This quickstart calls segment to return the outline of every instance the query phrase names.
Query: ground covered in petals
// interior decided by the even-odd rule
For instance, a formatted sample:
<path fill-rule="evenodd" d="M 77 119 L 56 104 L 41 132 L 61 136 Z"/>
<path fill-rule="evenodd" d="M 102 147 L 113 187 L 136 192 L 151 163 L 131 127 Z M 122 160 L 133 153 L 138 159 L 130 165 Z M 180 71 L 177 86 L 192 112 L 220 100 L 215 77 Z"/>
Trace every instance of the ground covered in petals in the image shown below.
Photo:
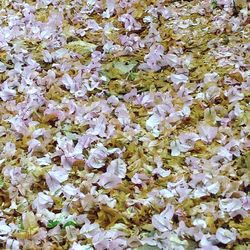
<path fill-rule="evenodd" d="M 174 250 L 199 249 L 206 250 L 227 249 L 248 250 L 250 235 L 249 198 L 250 156 L 250 5 L 247 0 L 193 0 L 189 1 L 153 0 L 15 0 L 1 0 L 0 5 L 0 216 L 0 249 L 20 249 L 121 250 L 125 249 L 150 250 L 164 249 Z"/>

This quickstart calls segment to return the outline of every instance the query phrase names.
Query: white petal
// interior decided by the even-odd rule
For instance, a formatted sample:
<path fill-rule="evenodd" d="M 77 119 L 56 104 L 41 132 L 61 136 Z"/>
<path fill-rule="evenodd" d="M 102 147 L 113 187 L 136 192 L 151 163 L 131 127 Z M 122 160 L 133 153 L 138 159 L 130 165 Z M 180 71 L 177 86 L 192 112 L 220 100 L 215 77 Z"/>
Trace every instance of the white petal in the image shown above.
<path fill-rule="evenodd" d="M 49 170 L 49 175 L 60 183 L 61 183 L 67 180 L 68 178 L 68 173 L 64 168 L 60 167 L 53 167 L 53 168 L 50 172 Z"/>
<path fill-rule="evenodd" d="M 127 170 L 126 166 L 127 166 L 125 162 L 121 159 L 116 159 L 112 161 L 111 161 L 110 165 L 107 168 L 107 172 L 115 175 L 119 177 L 120 178 L 125 178 Z"/>
<path fill-rule="evenodd" d="M 220 184 L 217 182 L 215 183 L 214 183 L 209 186 L 207 186 L 207 188 L 208 192 L 214 194 L 218 193 L 218 192 L 220 188 Z"/>
<path fill-rule="evenodd" d="M 236 233 L 233 232 L 229 230 L 221 228 L 219 228 L 216 233 L 216 236 L 217 240 L 224 244 L 228 244 L 228 243 L 236 240 Z"/>
<path fill-rule="evenodd" d="M 157 128 L 160 123 L 161 119 L 160 120 L 160 116 L 159 116 L 155 114 L 151 116 L 146 122 L 146 129 L 149 131 L 155 129 L 153 128 Z"/>
<path fill-rule="evenodd" d="M 0 235 L 6 235 L 10 233 L 11 231 L 11 227 L 9 227 L 9 226 L 5 224 L 6 225 L 1 224 L 3 225 L 0 225 Z"/>
<path fill-rule="evenodd" d="M 113 188 L 120 184 L 122 181 L 122 179 L 115 175 L 113 174 L 105 173 L 101 175 L 98 184 L 106 189 Z"/>
<path fill-rule="evenodd" d="M 167 205 L 166 209 L 162 212 L 159 214 L 153 215 L 152 219 L 152 223 L 155 228 L 161 232 L 164 232 L 172 229 L 171 220 L 174 214 L 174 207 L 171 205 Z"/>
<path fill-rule="evenodd" d="M 181 83 L 185 83 L 188 82 L 188 77 L 186 75 L 182 74 L 171 74 L 170 79 L 171 77 L 171 81 L 175 84 L 177 84 L 177 85 Z"/>

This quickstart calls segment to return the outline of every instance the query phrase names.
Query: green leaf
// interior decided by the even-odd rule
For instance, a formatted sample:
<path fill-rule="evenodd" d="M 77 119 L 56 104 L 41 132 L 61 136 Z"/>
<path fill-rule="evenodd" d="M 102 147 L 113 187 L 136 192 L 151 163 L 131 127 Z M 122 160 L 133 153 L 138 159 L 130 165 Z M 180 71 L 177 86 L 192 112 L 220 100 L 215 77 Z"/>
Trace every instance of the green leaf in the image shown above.
<path fill-rule="evenodd" d="M 138 63 L 131 61 L 133 62 L 118 62 L 114 63 L 114 68 L 118 69 L 119 70 L 121 74 L 126 74 L 133 70 L 133 69 L 137 64 Z"/>
<path fill-rule="evenodd" d="M 47 226 L 50 230 L 51 229 L 57 226 L 60 222 L 61 221 L 55 220 L 49 220 Z"/>
<path fill-rule="evenodd" d="M 213 9 L 217 8 L 217 1 L 216 0 L 212 0 L 211 3 L 211 5 Z"/>
<path fill-rule="evenodd" d="M 69 221 L 65 223 L 63 227 L 64 228 L 66 228 L 68 226 L 75 226 L 73 227 L 77 226 L 77 223 L 74 221 Z"/>
<path fill-rule="evenodd" d="M 234 247 L 234 250 L 248 250 L 249 248 L 249 246 L 245 245 L 238 245 Z"/>
<path fill-rule="evenodd" d="M 0 179 L 0 187 L 1 189 L 4 185 L 4 181 L 1 177 Z"/>
<path fill-rule="evenodd" d="M 101 73 L 103 75 L 109 79 L 123 79 L 125 75 L 130 75 L 128 74 L 135 73 L 133 71 L 138 63 L 137 61 L 122 61 L 118 60 L 120 61 L 113 61 L 104 65 Z"/>
<path fill-rule="evenodd" d="M 158 250 L 160 249 L 156 246 L 151 246 L 147 244 L 144 245 L 140 247 L 136 248 L 136 250 Z"/>
<path fill-rule="evenodd" d="M 68 43 L 66 46 L 66 48 L 77 53 L 84 55 L 84 54 L 93 52 L 96 48 L 97 46 L 94 44 L 83 41 L 75 41 Z"/>
<path fill-rule="evenodd" d="M 19 218 L 18 217 L 17 222 L 19 229 L 24 230 L 24 226 L 21 218 Z"/>

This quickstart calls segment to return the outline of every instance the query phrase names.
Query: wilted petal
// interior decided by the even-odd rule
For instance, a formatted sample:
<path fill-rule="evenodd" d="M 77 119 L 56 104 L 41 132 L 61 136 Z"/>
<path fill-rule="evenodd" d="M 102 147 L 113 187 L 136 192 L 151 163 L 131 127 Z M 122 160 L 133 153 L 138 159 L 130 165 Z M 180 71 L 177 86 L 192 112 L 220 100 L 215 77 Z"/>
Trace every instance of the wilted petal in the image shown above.
<path fill-rule="evenodd" d="M 121 105 L 120 106 L 116 108 L 115 113 L 118 118 L 119 122 L 123 125 L 128 125 L 130 122 L 130 115 L 125 105 L 123 104 Z"/>
<path fill-rule="evenodd" d="M 207 226 L 207 224 L 205 220 L 197 218 L 198 219 L 194 219 L 193 221 L 193 225 L 196 226 L 200 227 L 201 228 L 206 228 Z"/>
<path fill-rule="evenodd" d="M 139 174 L 138 173 L 134 174 L 134 175 L 131 179 L 131 181 L 135 184 L 142 184 L 144 180 L 148 180 L 149 178 L 148 176 L 144 174 Z"/>
<path fill-rule="evenodd" d="M 38 227 L 37 220 L 33 212 L 27 212 L 22 214 L 22 218 L 23 226 L 25 230 L 30 230 L 34 229 Z"/>
<path fill-rule="evenodd" d="M 5 72 L 7 68 L 4 63 L 0 62 L 0 73 Z"/>
<path fill-rule="evenodd" d="M 173 156 L 179 156 L 181 152 L 186 152 L 192 148 L 190 146 L 185 144 L 181 144 L 179 140 L 175 140 L 177 141 L 172 141 L 170 142 L 171 154 Z"/>
<path fill-rule="evenodd" d="M 204 83 L 214 82 L 215 83 L 218 81 L 219 77 L 218 73 L 214 72 L 212 73 L 206 73 L 204 76 Z"/>
<path fill-rule="evenodd" d="M 51 193 L 53 194 L 58 191 L 61 187 L 60 182 L 59 182 L 53 178 L 48 174 L 46 174 L 45 177 L 47 186 L 48 186 Z"/>
<path fill-rule="evenodd" d="M 44 62 L 49 63 L 51 63 L 53 59 L 51 53 L 50 55 L 49 51 L 45 50 L 43 52 L 43 58 Z"/>
<path fill-rule="evenodd" d="M 152 172 L 152 174 L 157 174 L 161 176 L 162 177 L 166 177 L 170 175 L 171 171 L 170 170 L 166 170 L 160 167 L 155 168 Z"/>
<path fill-rule="evenodd" d="M 208 192 L 214 194 L 218 193 L 218 192 L 220 189 L 220 185 L 217 181 L 216 183 L 214 183 L 208 186 L 207 187 Z"/>
<path fill-rule="evenodd" d="M 224 147 L 220 147 L 218 150 L 218 155 L 222 157 L 223 158 L 225 158 L 230 161 L 231 159 L 232 161 L 232 156 L 233 156 L 228 149 Z"/>
<path fill-rule="evenodd" d="M 118 19 L 120 21 L 124 23 L 125 28 L 127 31 L 136 30 L 140 30 L 141 28 L 141 24 L 135 20 L 133 16 L 129 14 L 125 14 L 121 15 Z"/>
<path fill-rule="evenodd" d="M 29 153 L 33 151 L 41 145 L 40 141 L 36 139 L 31 139 L 28 143 L 28 151 Z"/>

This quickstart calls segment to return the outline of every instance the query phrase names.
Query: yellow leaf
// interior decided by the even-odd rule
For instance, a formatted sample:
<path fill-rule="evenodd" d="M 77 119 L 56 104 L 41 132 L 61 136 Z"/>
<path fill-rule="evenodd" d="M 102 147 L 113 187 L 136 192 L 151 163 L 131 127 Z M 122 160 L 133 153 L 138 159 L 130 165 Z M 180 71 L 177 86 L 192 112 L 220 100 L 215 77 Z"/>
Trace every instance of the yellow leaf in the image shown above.
<path fill-rule="evenodd" d="M 250 225 L 250 218 L 248 217 L 249 218 L 244 218 L 242 222 L 239 224 L 238 224 L 233 221 L 232 221 L 229 223 L 230 227 L 236 228 L 239 232 L 239 238 L 242 239 L 250 239 L 250 229 L 249 231 Z"/>
<path fill-rule="evenodd" d="M 206 221 L 211 233 L 215 234 L 217 229 L 214 223 L 214 217 L 210 214 L 206 217 Z"/>
<path fill-rule="evenodd" d="M 114 225 L 121 217 L 120 213 L 116 210 L 108 207 L 106 206 L 101 206 L 100 209 L 101 209 L 98 213 L 98 223 L 104 228 L 110 227 Z"/>
<path fill-rule="evenodd" d="M 230 73 L 229 76 L 239 82 L 243 82 L 244 80 L 244 79 L 241 73 L 239 72 L 233 72 L 235 73 Z"/>
<path fill-rule="evenodd" d="M 33 212 L 28 212 L 23 214 L 23 226 L 25 230 L 30 230 L 28 231 L 33 232 L 34 230 L 34 229 L 38 228 L 38 226 L 36 218 Z"/>
<path fill-rule="evenodd" d="M 96 48 L 97 46 L 94 44 L 83 41 L 75 41 L 68 43 L 66 46 L 66 48 L 75 52 L 83 55 L 84 54 L 93 52 Z"/>

